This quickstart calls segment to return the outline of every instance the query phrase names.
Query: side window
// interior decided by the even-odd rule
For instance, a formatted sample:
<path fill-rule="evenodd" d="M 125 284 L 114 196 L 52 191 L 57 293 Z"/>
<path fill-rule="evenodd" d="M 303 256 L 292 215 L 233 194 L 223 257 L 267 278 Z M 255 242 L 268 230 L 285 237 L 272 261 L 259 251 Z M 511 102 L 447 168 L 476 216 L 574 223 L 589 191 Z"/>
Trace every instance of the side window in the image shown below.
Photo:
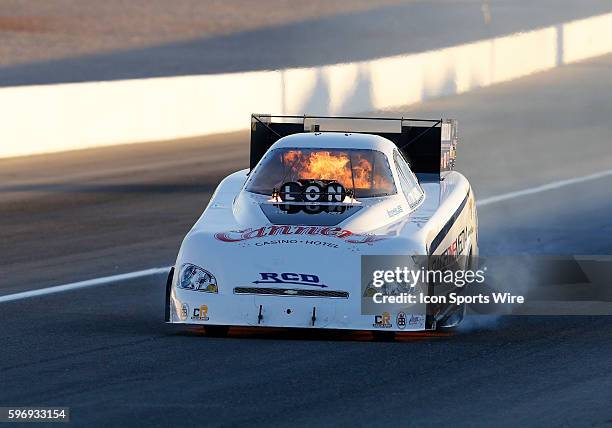
<path fill-rule="evenodd" d="M 415 176 L 404 159 L 398 151 L 395 151 L 394 158 L 400 181 L 400 185 L 405 196 L 411 208 L 415 207 L 420 202 L 423 197 L 423 192 Z"/>

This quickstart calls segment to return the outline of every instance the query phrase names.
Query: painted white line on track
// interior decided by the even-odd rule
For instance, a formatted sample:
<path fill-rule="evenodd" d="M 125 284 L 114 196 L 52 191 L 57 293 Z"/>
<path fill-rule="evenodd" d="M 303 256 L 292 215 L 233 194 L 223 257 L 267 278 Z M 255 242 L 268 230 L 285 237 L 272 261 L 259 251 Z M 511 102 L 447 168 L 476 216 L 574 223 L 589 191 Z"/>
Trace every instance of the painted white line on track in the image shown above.
<path fill-rule="evenodd" d="M 168 266 L 109 276 L 45 288 L 17 293 L 3 296 L 0 296 L 0 303 L 13 301 L 78 289 L 92 287 L 127 280 L 165 273 L 172 267 Z M 612 170 L 607 170 L 585 176 L 562 180 L 534 187 L 493 196 L 477 201 L 477 207 L 485 206 L 509 200 L 520 197 L 539 193 L 610 176 L 612 176 Z"/>
<path fill-rule="evenodd" d="M 97 278 L 61 285 L 11 294 L 0 296 L 0 303 L 26 299 L 28 298 L 52 294 L 73 290 L 109 284 L 121 281 L 135 279 L 164 273 L 168 273 L 171 267 L 159 267 L 138 271 Z"/>
<path fill-rule="evenodd" d="M 482 199 L 475 204 L 480 207 L 520 197 L 539 193 L 551 190 L 555 190 L 564 187 L 610 176 L 612 176 L 612 170 L 607 170 L 585 176 L 571 178 L 550 183 L 538 186 L 517 191 L 510 192 Z"/>

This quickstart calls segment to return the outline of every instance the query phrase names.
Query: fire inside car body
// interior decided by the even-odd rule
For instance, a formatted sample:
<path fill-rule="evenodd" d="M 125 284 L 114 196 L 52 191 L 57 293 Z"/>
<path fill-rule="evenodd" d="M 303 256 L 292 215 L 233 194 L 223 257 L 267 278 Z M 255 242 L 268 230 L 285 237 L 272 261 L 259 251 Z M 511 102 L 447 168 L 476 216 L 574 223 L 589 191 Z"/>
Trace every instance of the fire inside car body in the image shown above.
<path fill-rule="evenodd" d="M 399 125 L 390 132 L 350 131 L 351 124 L 330 126 L 326 123 L 308 123 L 303 117 L 283 117 L 276 123 L 273 116 L 253 115 L 251 138 L 251 168 L 232 173 L 220 183 L 205 210 L 183 241 L 174 268 L 167 280 L 166 322 L 203 325 L 209 333 L 225 332 L 231 326 L 407 331 L 427 330 L 451 324 L 448 311 L 424 306 L 402 323 L 397 313 L 364 314 L 362 310 L 361 257 L 365 255 L 438 255 L 448 253 L 477 257 L 477 219 L 473 193 L 467 178 L 453 170 L 456 139 L 456 122 L 440 120 L 414 124 L 398 118 Z"/>

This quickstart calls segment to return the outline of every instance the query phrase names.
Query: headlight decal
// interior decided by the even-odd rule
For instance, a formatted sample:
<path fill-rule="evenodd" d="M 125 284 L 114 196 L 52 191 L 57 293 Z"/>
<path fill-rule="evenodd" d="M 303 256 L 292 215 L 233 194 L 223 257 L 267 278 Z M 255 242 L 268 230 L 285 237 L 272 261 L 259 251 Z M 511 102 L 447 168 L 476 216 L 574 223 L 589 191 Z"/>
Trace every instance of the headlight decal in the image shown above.
<path fill-rule="evenodd" d="M 218 293 L 218 286 L 217 281 L 213 274 L 206 270 L 198 266 L 188 263 L 182 265 L 179 275 L 177 286 L 178 288 L 195 291 L 211 293 Z"/>

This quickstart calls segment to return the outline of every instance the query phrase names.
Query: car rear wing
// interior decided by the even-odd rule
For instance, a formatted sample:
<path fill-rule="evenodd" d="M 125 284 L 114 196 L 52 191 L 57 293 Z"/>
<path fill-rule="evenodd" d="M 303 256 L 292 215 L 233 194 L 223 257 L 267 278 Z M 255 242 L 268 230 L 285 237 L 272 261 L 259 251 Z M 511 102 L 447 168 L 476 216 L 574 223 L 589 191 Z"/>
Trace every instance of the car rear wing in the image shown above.
<path fill-rule="evenodd" d="M 457 121 L 453 119 L 417 119 L 381 117 L 321 116 L 300 116 L 253 114 L 251 118 L 250 166 L 252 170 L 268 150 L 278 139 L 292 134 L 310 132 L 343 132 L 375 134 L 392 141 L 409 161 L 412 170 L 416 173 L 438 174 L 454 169 L 457 141 Z"/>

